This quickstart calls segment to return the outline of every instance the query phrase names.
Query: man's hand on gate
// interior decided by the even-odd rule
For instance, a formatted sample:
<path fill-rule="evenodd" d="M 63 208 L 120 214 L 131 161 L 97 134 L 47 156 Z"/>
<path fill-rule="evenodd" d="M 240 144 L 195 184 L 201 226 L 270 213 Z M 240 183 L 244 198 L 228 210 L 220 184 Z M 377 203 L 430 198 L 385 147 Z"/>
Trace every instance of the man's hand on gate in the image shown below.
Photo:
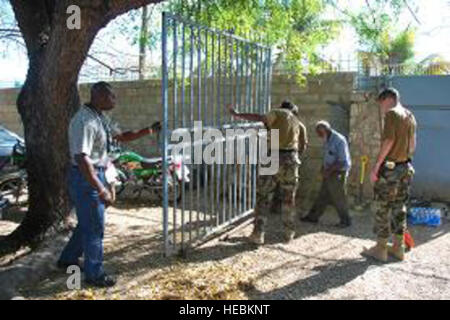
<path fill-rule="evenodd" d="M 235 114 L 236 116 L 237 112 L 235 110 L 233 105 L 232 104 L 228 104 L 227 106 L 226 104 L 226 107 L 229 113 L 234 116 Z"/>
<path fill-rule="evenodd" d="M 160 121 L 156 121 L 158 122 L 153 123 L 151 127 L 150 127 L 152 131 L 158 133 L 160 130 L 161 132 L 162 126 Z"/>

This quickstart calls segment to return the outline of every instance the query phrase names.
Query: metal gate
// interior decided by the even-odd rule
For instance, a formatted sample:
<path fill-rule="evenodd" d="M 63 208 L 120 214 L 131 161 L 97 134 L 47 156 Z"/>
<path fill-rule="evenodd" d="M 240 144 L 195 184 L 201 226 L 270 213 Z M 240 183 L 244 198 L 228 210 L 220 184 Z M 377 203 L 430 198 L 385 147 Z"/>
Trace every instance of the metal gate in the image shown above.
<path fill-rule="evenodd" d="M 450 76 L 396 76 L 391 78 L 391 84 L 400 91 L 402 102 L 413 111 L 418 123 L 418 142 L 416 154 L 414 158 L 414 163 L 416 170 L 416 175 L 413 183 L 412 190 L 413 196 L 424 199 L 446 201 L 450 201 L 450 150 L 449 146 L 450 132 Z"/>
<path fill-rule="evenodd" d="M 203 26 L 183 18 L 167 13 L 163 13 L 162 35 L 163 121 L 163 170 L 164 174 L 163 223 L 165 254 L 185 253 L 187 248 L 191 247 L 227 226 L 240 220 L 252 213 L 256 198 L 256 181 L 258 165 L 248 161 L 251 150 L 250 136 L 244 132 L 229 138 L 225 133 L 229 128 L 259 128 L 261 124 L 232 120 L 224 107 L 228 104 L 233 104 L 242 112 L 266 113 L 270 105 L 271 71 L 271 51 L 269 47 L 236 36 L 232 34 Z M 232 162 L 207 164 L 201 156 L 204 150 L 212 145 L 222 152 L 219 157 L 223 159 L 232 153 L 234 158 Z M 176 179 L 170 169 L 174 166 L 173 151 L 182 149 L 181 177 L 188 171 L 190 181 Z M 203 139 L 208 130 L 215 130 L 223 133 L 224 139 Z M 192 143 L 180 145 L 174 142 L 172 138 L 187 135 Z M 238 163 L 236 157 L 243 156 L 246 161 Z M 240 149 L 240 154 L 236 154 L 235 149 Z"/>

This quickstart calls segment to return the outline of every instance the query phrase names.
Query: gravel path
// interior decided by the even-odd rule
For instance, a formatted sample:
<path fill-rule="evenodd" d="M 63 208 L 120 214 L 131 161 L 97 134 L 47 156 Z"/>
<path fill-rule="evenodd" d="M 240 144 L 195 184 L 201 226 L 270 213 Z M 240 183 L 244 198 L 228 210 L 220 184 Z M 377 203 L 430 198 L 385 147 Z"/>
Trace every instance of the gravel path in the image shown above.
<path fill-rule="evenodd" d="M 100 290 L 87 288 L 77 291 L 68 291 L 65 284 L 67 278 L 60 272 L 52 271 L 37 284 L 27 287 L 22 287 L 20 291 L 23 296 L 30 299 L 180 299 L 184 298 L 203 299 L 450 299 L 450 224 L 447 220 L 440 228 L 415 227 L 411 230 L 418 246 L 408 256 L 408 261 L 382 264 L 361 257 L 359 253 L 365 247 L 373 244 L 371 213 L 354 213 L 354 226 L 347 230 L 335 229 L 332 225 L 336 220 L 334 212 L 328 212 L 320 225 L 301 224 L 298 228 L 298 237 L 289 244 L 282 243 L 279 238 L 282 233 L 278 215 L 273 217 L 267 245 L 258 248 L 242 241 L 251 231 L 251 226 L 239 229 L 226 237 L 209 242 L 190 254 L 187 259 L 165 258 L 161 255 L 161 208 L 122 207 L 109 209 L 105 242 L 105 263 L 107 269 L 119 275 L 118 285 L 112 289 Z"/>

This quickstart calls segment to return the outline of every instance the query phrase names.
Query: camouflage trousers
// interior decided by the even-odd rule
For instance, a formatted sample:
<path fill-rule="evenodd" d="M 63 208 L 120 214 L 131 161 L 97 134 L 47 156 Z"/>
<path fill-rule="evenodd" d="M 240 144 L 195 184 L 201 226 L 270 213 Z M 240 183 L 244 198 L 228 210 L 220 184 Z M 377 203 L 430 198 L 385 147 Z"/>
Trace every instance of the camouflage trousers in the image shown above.
<path fill-rule="evenodd" d="M 397 166 L 392 170 L 385 167 L 381 168 L 380 178 L 375 185 L 375 192 L 377 209 L 376 210 L 374 231 L 378 238 L 387 239 L 391 234 L 404 235 L 407 225 L 407 203 L 409 199 L 411 181 L 414 174 L 414 170 L 410 164 L 402 164 Z"/>
<path fill-rule="evenodd" d="M 299 169 L 300 163 L 297 152 L 291 152 L 287 153 L 280 153 L 279 158 L 279 170 L 275 175 L 259 176 L 257 185 L 255 215 L 255 232 L 264 232 L 266 228 L 268 217 L 274 207 L 274 201 L 281 200 L 281 211 L 283 223 L 286 229 L 291 231 L 295 230 L 296 211 L 295 204 L 295 199 L 298 186 L 299 176 Z"/>

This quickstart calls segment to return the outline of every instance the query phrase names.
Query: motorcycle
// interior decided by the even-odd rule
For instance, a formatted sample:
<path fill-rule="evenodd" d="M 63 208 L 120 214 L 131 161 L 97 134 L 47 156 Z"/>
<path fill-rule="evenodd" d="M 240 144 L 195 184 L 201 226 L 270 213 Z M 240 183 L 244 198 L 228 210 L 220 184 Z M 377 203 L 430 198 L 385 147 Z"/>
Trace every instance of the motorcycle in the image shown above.
<path fill-rule="evenodd" d="M 25 146 L 23 142 L 18 140 L 16 144 L 13 148 L 10 164 L 13 169 L 11 170 L 6 170 L 7 165 L 2 168 L 6 172 L 0 175 L 0 193 L 3 199 L 8 201 L 10 203 L 15 205 L 19 204 L 20 198 L 27 194 L 27 174 L 25 169 L 26 161 L 26 150 Z"/>
<path fill-rule="evenodd" d="M 156 195 L 159 199 L 163 199 L 163 163 L 162 158 L 149 159 L 131 151 L 126 151 L 122 152 L 120 149 L 115 152 L 117 154 L 112 157 L 112 161 L 117 171 L 117 180 L 115 184 L 116 195 L 119 196 L 127 189 L 131 189 L 134 199 L 140 198 L 144 191 Z M 182 157 L 168 157 L 168 189 L 169 201 L 172 202 L 176 199 L 178 202 L 181 198 L 182 188 L 191 182 L 189 176 L 190 172 L 188 168 L 183 162 Z"/>

